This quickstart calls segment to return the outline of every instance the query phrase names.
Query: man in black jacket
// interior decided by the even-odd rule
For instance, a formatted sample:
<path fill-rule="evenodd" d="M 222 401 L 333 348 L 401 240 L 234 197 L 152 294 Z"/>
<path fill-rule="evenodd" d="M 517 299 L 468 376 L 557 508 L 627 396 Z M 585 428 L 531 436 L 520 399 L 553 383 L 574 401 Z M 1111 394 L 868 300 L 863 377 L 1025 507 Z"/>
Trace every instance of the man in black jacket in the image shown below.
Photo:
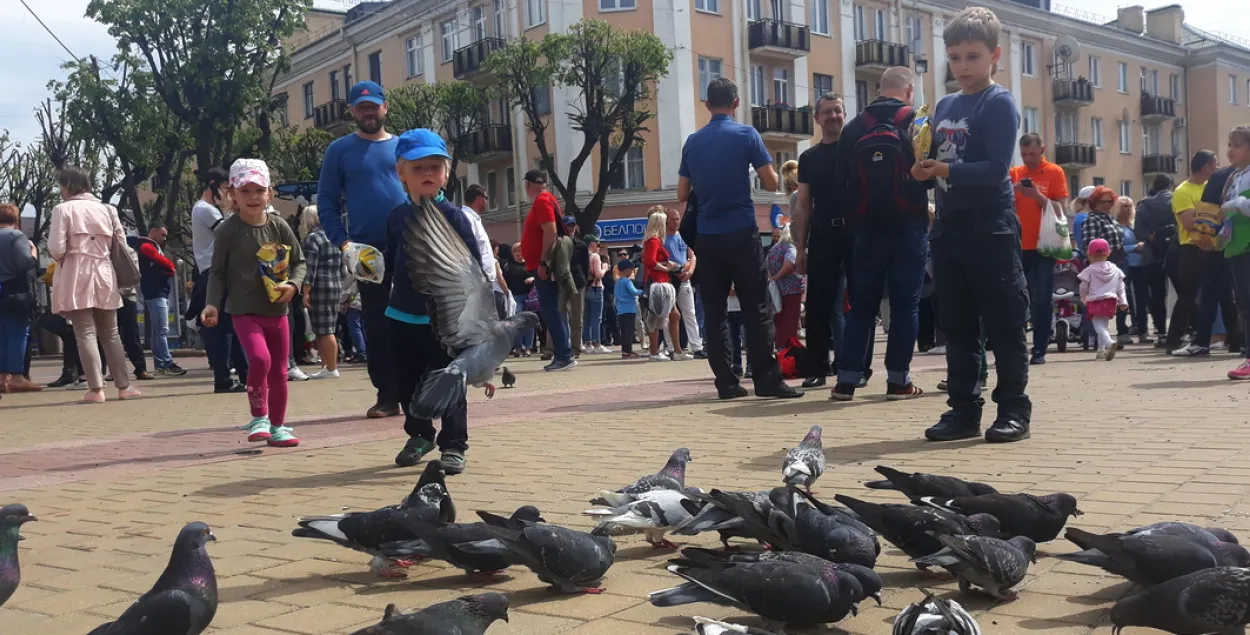
<path fill-rule="evenodd" d="M 1167 299 L 1167 278 L 1164 268 L 1164 263 L 1177 233 L 1177 222 L 1172 210 L 1172 178 L 1165 174 L 1157 174 L 1154 179 L 1148 196 L 1138 202 L 1135 214 L 1134 233 L 1139 241 L 1146 244 L 1140 252 L 1142 265 L 1134 271 L 1130 279 L 1134 291 L 1132 316 L 1141 321 L 1135 324 L 1140 343 L 1152 343 L 1147 321 L 1153 321 L 1155 334 L 1161 339 L 1166 337 Z"/>

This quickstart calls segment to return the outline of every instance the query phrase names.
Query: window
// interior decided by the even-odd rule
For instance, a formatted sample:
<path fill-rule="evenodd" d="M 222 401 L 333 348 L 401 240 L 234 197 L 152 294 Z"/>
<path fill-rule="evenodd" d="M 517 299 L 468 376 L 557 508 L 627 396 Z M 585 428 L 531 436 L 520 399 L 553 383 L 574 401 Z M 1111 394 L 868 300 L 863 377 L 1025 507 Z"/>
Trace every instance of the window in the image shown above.
<path fill-rule="evenodd" d="M 1122 180 L 1120 183 L 1120 195 L 1130 197 L 1132 196 L 1132 181 L 1128 180 Z"/>
<path fill-rule="evenodd" d="M 1147 77 L 1147 70 L 1145 67 L 1141 67 L 1139 74 L 1139 79 L 1140 89 L 1142 93 L 1148 93 L 1146 75 Z"/>
<path fill-rule="evenodd" d="M 1161 127 L 1157 124 L 1152 125 L 1147 125 L 1143 126 L 1143 155 L 1157 155 L 1161 153 Z"/>
<path fill-rule="evenodd" d="M 789 88 L 789 70 L 785 68 L 775 68 L 773 74 L 773 95 L 774 103 L 781 105 L 787 105 L 791 103 Z"/>
<path fill-rule="evenodd" d="M 439 24 L 442 46 L 442 60 L 445 64 L 453 59 L 456 46 L 456 23 L 454 19 L 452 20 L 445 20 Z"/>
<path fill-rule="evenodd" d="M 719 13 L 719 0 L 695 0 L 695 6 L 696 10 L 714 13 Z"/>
<path fill-rule="evenodd" d="M 276 117 L 279 124 L 283 127 L 289 126 L 289 115 L 287 101 L 288 94 L 284 92 L 281 96 L 282 105 L 276 110 Z"/>
<path fill-rule="evenodd" d="M 494 36 L 498 38 L 506 38 L 508 35 L 506 24 L 506 8 L 503 0 L 493 0 L 494 30 Z"/>
<path fill-rule="evenodd" d="M 351 64 L 343 66 L 344 85 L 343 83 L 344 90 L 344 94 L 350 93 L 350 88 L 354 83 Z"/>
<path fill-rule="evenodd" d="M 767 100 L 764 77 L 764 66 L 755 65 L 750 68 L 750 101 L 752 106 L 763 106 Z"/>
<path fill-rule="evenodd" d="M 604 69 L 604 91 L 607 96 L 614 99 L 619 97 L 623 94 L 625 86 L 624 70 L 620 64 L 619 60 L 614 60 L 611 64 Z"/>
<path fill-rule="evenodd" d="M 526 5 L 527 27 L 534 27 L 547 22 L 546 9 L 546 0 L 526 0 Z"/>
<path fill-rule="evenodd" d="M 1131 154 L 1130 126 L 1129 121 L 1125 120 L 1118 120 L 1118 132 L 1119 152 L 1123 154 Z"/>
<path fill-rule="evenodd" d="M 507 167 L 505 175 L 506 184 L 505 187 L 507 195 L 507 203 L 510 207 L 516 204 L 516 185 L 515 172 L 513 167 Z"/>
<path fill-rule="evenodd" d="M 1117 69 L 1118 79 L 1117 88 L 1120 93 L 1128 94 L 1128 68 L 1126 63 L 1122 62 L 1117 62 Z"/>
<path fill-rule="evenodd" d="M 1038 121 L 1038 109 L 1034 107 L 1025 107 L 1023 110 L 1021 123 L 1022 127 L 1022 133 L 1028 133 L 1039 132 Z"/>
<path fill-rule="evenodd" d="M 489 172 L 486 176 L 486 184 L 487 196 L 490 209 L 497 209 L 499 206 L 497 196 L 497 172 Z"/>
<path fill-rule="evenodd" d="M 1094 117 L 1091 121 L 1091 128 L 1093 145 L 1098 149 L 1102 149 L 1103 145 L 1103 139 L 1102 118 Z"/>
<path fill-rule="evenodd" d="M 370 80 L 376 83 L 382 84 L 382 67 L 381 52 L 377 51 L 368 55 L 369 72 Z"/>
<path fill-rule="evenodd" d="M 1061 112 L 1056 115 L 1055 124 L 1056 122 L 1056 141 L 1059 143 L 1074 143 L 1078 142 L 1080 138 L 1079 127 L 1079 122 L 1077 114 L 1073 112 Z"/>
<path fill-rule="evenodd" d="M 1022 61 L 1023 73 L 1025 76 L 1032 77 L 1036 75 L 1036 65 L 1034 51 L 1035 51 L 1033 43 L 1029 42 L 1022 42 Z"/>
<path fill-rule="evenodd" d="M 1170 89 L 1170 98 L 1179 102 L 1181 98 L 1180 95 L 1181 92 L 1180 87 L 1180 77 L 1176 74 L 1172 74 L 1169 81 Z"/>
<path fill-rule="evenodd" d="M 1160 95 L 1159 88 L 1159 70 L 1150 70 L 1148 77 L 1149 81 L 1148 83 L 1150 94 L 1156 96 Z"/>
<path fill-rule="evenodd" d="M 1101 177 L 1093 177 L 1092 181 L 1092 185 L 1096 187 L 1105 185 L 1105 179 Z"/>
<path fill-rule="evenodd" d="M 855 85 L 856 114 L 862 113 L 862 112 L 869 102 L 867 83 L 862 80 L 856 80 Z"/>
<path fill-rule="evenodd" d="M 475 6 L 470 9 L 470 18 L 472 42 L 477 42 L 487 38 L 487 28 L 486 7 L 483 5 Z"/>
<path fill-rule="evenodd" d="M 786 21 L 786 8 L 787 0 L 771 0 L 770 13 L 771 17 L 775 20 L 782 21 Z"/>
<path fill-rule="evenodd" d="M 829 0 L 811 0 L 812 9 L 811 26 L 811 32 L 824 35 L 831 35 L 831 26 Z"/>
<path fill-rule="evenodd" d="M 303 85 L 303 100 L 305 119 L 313 117 L 315 104 L 314 103 L 314 82 L 308 82 Z"/>
<path fill-rule="evenodd" d="M 1247 89 L 1247 105 L 1250 105 L 1250 79 L 1248 79 L 1246 83 Z"/>
<path fill-rule="evenodd" d="M 1229 88 L 1229 103 L 1235 106 L 1238 102 L 1237 98 L 1238 88 L 1238 81 L 1236 76 L 1230 74 L 1228 78 Z"/>
<path fill-rule="evenodd" d="M 698 69 L 700 89 L 700 100 L 707 101 L 707 88 L 711 81 L 722 77 L 722 60 L 700 56 L 698 59 Z"/>
<path fill-rule="evenodd" d="M 814 106 L 822 95 L 833 91 L 833 76 L 817 73 L 813 74 L 813 96 L 811 102 Z"/>
<path fill-rule="evenodd" d="M 1182 149 L 1182 144 L 1181 131 L 1174 127 L 1171 131 L 1171 137 L 1170 142 L 1171 154 L 1178 156 L 1186 156 Z"/>
<path fill-rule="evenodd" d="M 645 187 L 643 148 L 633 144 L 622 159 L 621 171 L 611 177 L 610 189 L 640 189 Z M 620 148 L 611 148 L 609 157 L 615 158 Z"/>
<path fill-rule="evenodd" d="M 424 73 L 423 61 L 424 63 L 422 36 L 419 34 L 407 40 L 406 45 L 407 75 L 410 78 L 415 77 Z"/>
<path fill-rule="evenodd" d="M 1092 84 L 1096 88 L 1101 88 L 1101 69 L 1100 58 L 1095 56 L 1089 56 L 1089 78 Z"/>
<path fill-rule="evenodd" d="M 873 14 L 874 22 L 874 37 L 879 40 L 886 40 L 885 17 L 885 12 L 879 9 L 875 9 Z"/>
<path fill-rule="evenodd" d="M 534 95 L 534 101 L 536 114 L 540 115 L 546 115 L 552 113 L 551 96 L 550 86 L 533 87 Z"/>
<path fill-rule="evenodd" d="M 856 41 L 868 40 L 866 32 L 865 11 L 863 6 L 854 5 L 854 37 Z"/>
<path fill-rule="evenodd" d="M 746 6 L 746 13 L 748 21 L 756 21 L 761 19 L 761 5 L 760 0 L 745 0 Z"/>
<path fill-rule="evenodd" d="M 636 0 L 600 0 L 600 9 L 606 11 L 636 9 Z"/>
<path fill-rule="evenodd" d="M 918 51 L 923 49 L 922 41 L 923 35 L 923 26 L 922 19 L 918 16 L 909 16 L 906 21 L 907 36 L 906 44 L 914 51 Z"/>
<path fill-rule="evenodd" d="M 339 78 L 339 71 L 330 71 L 329 79 L 331 87 L 331 100 L 336 101 L 342 98 L 341 87 L 338 80 Z"/>

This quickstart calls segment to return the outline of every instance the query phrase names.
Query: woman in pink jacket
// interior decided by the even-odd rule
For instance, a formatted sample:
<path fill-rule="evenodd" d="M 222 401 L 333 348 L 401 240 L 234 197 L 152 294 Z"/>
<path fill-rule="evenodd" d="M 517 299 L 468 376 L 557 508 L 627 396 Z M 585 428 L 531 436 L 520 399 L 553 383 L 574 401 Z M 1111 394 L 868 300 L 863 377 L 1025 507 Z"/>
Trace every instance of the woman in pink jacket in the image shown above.
<path fill-rule="evenodd" d="M 103 373 L 97 340 L 103 348 L 120 400 L 136 397 L 142 394 L 129 383 L 124 350 L 118 334 L 116 311 L 123 304 L 110 259 L 112 241 L 126 241 L 116 209 L 101 202 L 91 192 L 90 178 L 82 169 L 69 167 L 60 171 L 58 178 L 63 202 L 53 208 L 47 241 L 48 252 L 58 264 L 52 289 L 52 310 L 72 323 L 89 389 L 81 401 L 85 403 L 105 402 Z"/>

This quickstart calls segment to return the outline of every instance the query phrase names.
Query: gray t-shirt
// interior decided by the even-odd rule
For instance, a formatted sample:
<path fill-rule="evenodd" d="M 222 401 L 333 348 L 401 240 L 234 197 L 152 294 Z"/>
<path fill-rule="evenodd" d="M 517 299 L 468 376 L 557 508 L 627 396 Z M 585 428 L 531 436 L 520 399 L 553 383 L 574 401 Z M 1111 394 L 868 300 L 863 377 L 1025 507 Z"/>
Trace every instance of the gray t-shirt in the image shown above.
<path fill-rule="evenodd" d="M 206 271 L 211 267 L 216 230 L 223 219 L 223 215 L 220 210 L 208 202 L 201 200 L 195 203 L 191 212 L 193 253 L 198 271 Z"/>

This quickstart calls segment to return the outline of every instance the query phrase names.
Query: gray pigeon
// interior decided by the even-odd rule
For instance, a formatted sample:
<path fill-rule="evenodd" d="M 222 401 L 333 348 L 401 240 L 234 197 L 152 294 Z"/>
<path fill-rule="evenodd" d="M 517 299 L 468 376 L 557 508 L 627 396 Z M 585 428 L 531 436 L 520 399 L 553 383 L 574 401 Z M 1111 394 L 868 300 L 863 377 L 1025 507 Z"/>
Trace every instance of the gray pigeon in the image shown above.
<path fill-rule="evenodd" d="M 999 520 L 1002 536 L 1027 536 L 1036 543 L 1047 542 L 1056 538 L 1063 529 L 1069 516 L 1082 516 L 1074 496 L 1066 493 L 1059 493 L 1041 496 L 1022 493 L 1018 494 L 993 494 L 945 499 L 926 496 L 912 502 L 936 507 L 968 516 L 980 513 L 990 514 Z"/>
<path fill-rule="evenodd" d="M 751 626 L 735 624 L 711 619 L 704 617 L 695 616 L 693 619 L 696 624 L 696 632 L 699 635 L 774 635 L 769 631 Z"/>
<path fill-rule="evenodd" d="M 858 526 L 844 522 L 840 516 L 823 514 L 807 504 L 798 507 L 794 520 L 794 531 L 801 551 L 840 563 L 852 563 L 871 568 L 875 566 L 880 547 L 873 532 L 864 533 Z"/>
<path fill-rule="evenodd" d="M 826 458 L 822 445 L 821 433 L 822 427 L 814 424 L 798 446 L 789 450 L 782 464 L 782 474 L 784 483 L 802 486 L 809 492 L 817 479 L 822 475 L 826 465 Z"/>
<path fill-rule="evenodd" d="M 485 512 L 477 511 L 494 539 L 458 545 L 465 552 L 483 554 L 497 554 L 528 567 L 544 582 L 563 593 L 602 593 L 605 589 L 593 586 L 601 582 L 603 577 L 614 562 L 617 545 L 610 537 L 596 536 L 551 524 L 536 524 L 528 521 L 508 519 Z"/>
<path fill-rule="evenodd" d="M 1163 534 L 1175 536 L 1192 538 L 1204 544 L 1209 544 L 1214 541 L 1239 544 L 1238 538 L 1226 529 L 1220 528 L 1205 528 L 1194 524 L 1176 521 L 1165 521 L 1129 530 L 1123 533 L 1130 535 L 1156 535 Z"/>
<path fill-rule="evenodd" d="M 218 606 L 217 582 L 213 566 L 205 547 L 207 542 L 216 540 L 208 525 L 202 522 L 191 522 L 181 530 L 175 542 L 169 563 L 151 590 L 144 594 L 115 621 L 104 624 L 91 631 L 88 635 L 199 635 L 210 625 Z"/>
<path fill-rule="evenodd" d="M 712 500 L 707 494 L 693 496 L 697 499 L 682 504 L 695 515 L 688 524 L 672 532 L 678 535 L 696 535 L 708 531 L 718 531 L 722 545 L 727 549 L 735 549 L 739 547 L 731 547 L 728 540 L 735 537 L 753 538 L 754 536 L 745 529 L 746 523 L 740 516 Z M 734 498 L 747 501 L 753 506 L 769 506 L 770 491 L 734 491 L 726 493 Z"/>
<path fill-rule="evenodd" d="M 20 583 L 20 569 L 18 557 L 18 542 L 23 539 L 19 534 L 19 530 L 24 523 L 37 520 L 34 516 L 30 514 L 26 506 L 19 504 L 9 504 L 0 509 L 0 606 L 4 605 L 7 600 L 14 594 Z"/>
<path fill-rule="evenodd" d="M 749 537 L 777 549 L 790 550 L 801 550 L 794 524 L 794 513 L 797 506 L 794 500 L 792 486 L 780 486 L 770 491 L 767 498 L 762 500 L 752 492 L 736 492 L 714 489 L 705 496 L 715 505 L 732 513 L 743 521 L 739 535 Z"/>
<path fill-rule="evenodd" d="M 465 571 L 468 575 L 490 577 L 514 564 L 513 560 L 497 554 L 468 553 L 459 545 L 494 539 L 485 523 L 438 523 L 411 516 L 399 518 L 400 524 L 420 539 L 401 543 L 382 544 L 382 550 L 393 557 L 418 555 L 443 560 Z M 511 519 L 538 523 L 545 521 L 536 507 L 527 505 L 519 508 L 512 514 Z"/>
<path fill-rule="evenodd" d="M 501 376 L 501 383 L 503 388 L 508 389 L 513 388 L 516 380 L 515 375 L 506 367 L 502 367 Z"/>
<path fill-rule="evenodd" d="M 1036 562 L 1036 545 L 1031 539 L 1022 536 L 1004 540 L 980 536 L 959 536 L 937 535 L 938 540 L 944 545 L 944 549 L 932 555 L 913 559 L 913 562 L 942 567 L 958 578 L 961 592 L 968 593 L 972 585 L 980 587 L 995 598 L 1015 597 L 1009 590 L 1024 579 L 1030 562 Z"/>
<path fill-rule="evenodd" d="M 919 602 L 909 605 L 897 616 L 893 624 L 892 635 L 981 635 L 981 630 L 973 617 L 956 601 L 938 597 L 926 592 L 926 597 Z"/>
<path fill-rule="evenodd" d="M 618 528 L 641 530 L 650 544 L 657 549 L 679 549 L 678 545 L 664 538 L 667 533 L 680 528 L 693 519 L 693 513 L 682 504 L 689 501 L 697 505 L 706 505 L 705 501 L 697 501 L 688 497 L 680 490 L 655 490 L 639 495 L 638 499 L 625 505 L 612 508 L 587 510 L 582 514 L 599 518 L 600 522 L 591 533 L 596 536 L 619 535 L 614 533 Z"/>
<path fill-rule="evenodd" d="M 776 551 L 742 552 L 720 551 L 694 547 L 688 547 L 681 550 L 682 559 L 672 559 L 669 563 L 686 566 L 695 563 L 753 563 L 782 561 L 805 565 L 819 569 L 830 563 L 827 559 L 814 555 L 798 551 Z M 871 597 L 880 606 L 883 600 L 881 594 L 884 584 L 879 575 L 871 568 L 851 563 L 833 563 L 833 568 L 848 573 L 857 579 L 863 589 L 863 597 Z"/>
<path fill-rule="evenodd" d="M 688 448 L 678 448 L 673 452 L 663 468 L 657 473 L 641 477 L 634 482 L 613 492 L 601 491 L 598 497 L 590 501 L 591 504 L 612 507 L 620 507 L 636 499 L 638 495 L 657 489 L 685 490 L 685 473 L 687 463 L 694 461 Z"/>
<path fill-rule="evenodd" d="M 1250 622 L 1250 569 L 1234 567 L 1221 567 L 1194 572 L 1168 581 L 1139 594 L 1120 599 L 1113 607 L 1110 614 L 1114 635 L 1130 625 L 1156 629 L 1179 635 L 1205 635 L 1211 633 L 1225 633 L 1244 632 L 1244 626 Z"/>
<path fill-rule="evenodd" d="M 1112 534 L 1098 535 L 1075 528 L 1068 528 L 1064 537 L 1084 549 L 1078 553 L 1056 555 L 1059 559 L 1098 567 L 1145 587 L 1149 587 L 1195 571 L 1222 566 L 1250 566 L 1250 553 L 1239 545 L 1219 541 L 1207 542 L 1191 536 L 1179 536 L 1161 533 Z"/>
<path fill-rule="evenodd" d="M 886 477 L 886 480 L 864 482 L 865 487 L 872 489 L 888 489 L 900 491 L 911 500 L 926 496 L 945 498 L 954 498 L 998 493 L 994 487 L 983 483 L 963 480 L 955 477 L 917 473 L 908 473 L 884 466 L 876 466 L 875 471 Z"/>
<path fill-rule="evenodd" d="M 980 535 L 999 538 L 999 524 L 996 518 L 987 514 L 975 514 L 969 517 L 939 508 L 899 504 L 877 504 L 838 494 L 835 499 L 857 513 L 863 522 L 912 559 L 934 554 L 944 548 L 931 532 L 950 535 Z"/>
<path fill-rule="evenodd" d="M 465 596 L 454 600 L 434 604 L 419 611 L 405 614 L 397 612 L 394 604 L 388 605 L 383 620 L 378 624 L 357 631 L 352 635 L 483 635 L 496 620 L 509 621 L 508 613 L 509 603 L 507 596 L 501 593 L 485 593 L 485 594 Z"/>
<path fill-rule="evenodd" d="M 523 311 L 499 321 L 491 285 L 481 264 L 438 206 L 427 197 L 422 197 L 421 202 L 412 206 L 413 212 L 405 219 L 404 250 L 408 272 L 416 290 L 426 295 L 433 305 L 432 323 L 443 345 L 456 355 L 446 368 L 428 373 L 413 404 L 413 414 L 422 419 L 436 419 L 447 415 L 465 402 L 467 386 L 485 387 L 487 398 L 493 397 L 496 388 L 489 382 L 512 349 L 519 332 L 539 325 L 537 314 Z"/>

